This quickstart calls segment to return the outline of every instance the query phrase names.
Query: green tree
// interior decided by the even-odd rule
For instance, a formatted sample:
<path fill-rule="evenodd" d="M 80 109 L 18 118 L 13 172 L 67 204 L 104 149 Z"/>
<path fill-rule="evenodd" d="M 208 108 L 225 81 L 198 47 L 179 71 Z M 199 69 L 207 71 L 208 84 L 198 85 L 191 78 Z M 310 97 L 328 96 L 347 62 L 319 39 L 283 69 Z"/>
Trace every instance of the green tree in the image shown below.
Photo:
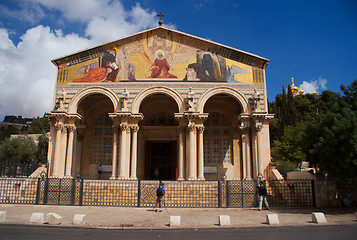
<path fill-rule="evenodd" d="M 285 127 L 284 131 L 284 135 L 282 136 L 281 140 L 275 140 L 274 143 L 274 152 L 273 150 L 274 155 L 273 157 L 278 160 L 287 161 L 297 164 L 302 162 L 306 158 L 305 153 L 304 153 L 300 144 L 301 142 L 300 138 L 301 139 L 303 132 L 302 133 L 303 127 L 303 123 L 299 123 L 296 127 L 290 126 Z"/>
<path fill-rule="evenodd" d="M 288 126 L 293 126 L 295 127 L 297 123 L 297 116 L 295 104 L 295 99 L 292 92 L 291 86 L 289 84 L 288 89 L 287 96 L 286 113 L 286 117 L 285 124 Z"/>
<path fill-rule="evenodd" d="M 46 133 L 50 131 L 50 124 L 49 119 L 48 119 L 45 117 L 40 118 L 38 117 L 32 121 L 31 125 L 27 132 L 29 134 L 42 134 Z"/>
<path fill-rule="evenodd" d="M 36 155 L 35 155 L 37 151 L 37 147 L 35 143 L 32 138 L 28 137 L 17 137 L 19 138 L 5 139 L 0 145 L 0 158 L 7 159 L 15 159 L 19 160 L 23 162 L 37 161 Z"/>
<path fill-rule="evenodd" d="M 36 155 L 37 158 L 40 163 L 45 163 L 47 162 L 48 144 L 48 138 L 46 134 L 43 134 L 38 137 L 38 141 Z"/>
<path fill-rule="evenodd" d="M 307 160 L 313 165 L 318 167 L 320 171 L 326 173 L 330 176 L 344 178 L 354 177 L 357 176 L 357 112 L 350 103 L 350 101 L 346 101 L 346 97 L 342 97 L 338 94 L 330 91 L 324 91 L 320 97 L 319 102 L 319 114 L 316 115 L 316 118 L 305 122 L 304 135 L 301 140 L 301 145 L 306 155 Z"/>

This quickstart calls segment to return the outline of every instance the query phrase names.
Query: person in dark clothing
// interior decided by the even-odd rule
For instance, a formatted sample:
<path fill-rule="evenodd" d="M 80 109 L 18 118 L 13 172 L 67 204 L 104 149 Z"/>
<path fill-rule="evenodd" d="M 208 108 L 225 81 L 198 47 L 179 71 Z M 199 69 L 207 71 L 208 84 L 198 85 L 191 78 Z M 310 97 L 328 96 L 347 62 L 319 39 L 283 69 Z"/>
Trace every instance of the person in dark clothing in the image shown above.
<path fill-rule="evenodd" d="M 166 190 L 163 183 L 160 183 L 160 184 L 157 189 L 156 196 L 157 196 L 156 201 L 156 205 L 155 212 L 159 211 L 162 212 L 162 205 L 164 201 L 164 196 L 166 192 Z M 159 209 L 158 208 L 159 206 Z"/>
<path fill-rule="evenodd" d="M 257 186 L 258 198 L 259 196 L 258 202 L 259 200 L 258 209 L 260 212 L 262 209 L 262 204 L 264 200 L 264 204 L 267 210 L 269 210 L 269 205 L 266 198 L 267 194 L 267 190 L 262 181 L 261 180 L 258 188 Z"/>

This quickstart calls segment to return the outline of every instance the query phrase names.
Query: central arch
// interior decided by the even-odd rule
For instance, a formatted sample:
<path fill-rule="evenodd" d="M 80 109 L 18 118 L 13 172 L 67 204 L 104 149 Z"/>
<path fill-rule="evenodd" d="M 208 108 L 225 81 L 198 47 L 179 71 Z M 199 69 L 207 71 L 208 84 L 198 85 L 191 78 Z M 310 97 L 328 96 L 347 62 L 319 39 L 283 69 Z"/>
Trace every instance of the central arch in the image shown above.
<path fill-rule="evenodd" d="M 198 99 L 197 104 L 197 110 L 201 113 L 205 112 L 204 111 L 204 107 L 206 103 L 212 96 L 222 94 L 226 95 L 231 96 L 237 100 L 241 105 L 243 110 L 242 113 L 244 114 L 248 114 L 252 111 L 251 110 L 248 100 L 242 93 L 234 89 L 226 87 L 216 87 L 218 88 L 214 88 L 207 91 Z"/>
<path fill-rule="evenodd" d="M 132 112 L 135 113 L 139 113 L 139 110 L 142 102 L 148 97 L 155 94 L 163 94 L 167 95 L 172 98 L 173 98 L 177 105 L 180 113 L 183 112 L 184 106 L 184 100 L 182 96 L 176 91 L 172 89 L 164 87 L 153 87 L 145 90 L 139 93 L 134 99 L 132 105 Z"/>

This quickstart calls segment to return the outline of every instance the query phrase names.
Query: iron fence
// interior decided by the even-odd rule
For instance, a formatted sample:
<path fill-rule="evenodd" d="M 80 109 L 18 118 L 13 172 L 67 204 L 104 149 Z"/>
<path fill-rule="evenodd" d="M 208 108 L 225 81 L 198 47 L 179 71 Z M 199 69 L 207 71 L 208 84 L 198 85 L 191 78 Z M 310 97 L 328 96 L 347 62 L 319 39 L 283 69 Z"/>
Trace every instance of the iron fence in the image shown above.
<path fill-rule="evenodd" d="M 161 181 L 137 180 L 99 180 L 85 179 L 53 178 L 0 178 L 0 203 L 54 205 L 95 206 L 115 206 L 138 207 L 154 207 L 156 199 L 156 189 Z M 191 207 L 214 208 L 222 207 L 233 208 L 251 208 L 257 206 L 257 180 L 233 180 L 231 181 L 162 181 L 166 187 L 165 202 L 165 207 Z M 289 207 L 298 206 L 314 206 L 314 195 L 313 182 L 310 180 L 293 180 L 289 181 L 267 181 L 266 184 L 268 191 L 268 201 L 271 206 Z"/>

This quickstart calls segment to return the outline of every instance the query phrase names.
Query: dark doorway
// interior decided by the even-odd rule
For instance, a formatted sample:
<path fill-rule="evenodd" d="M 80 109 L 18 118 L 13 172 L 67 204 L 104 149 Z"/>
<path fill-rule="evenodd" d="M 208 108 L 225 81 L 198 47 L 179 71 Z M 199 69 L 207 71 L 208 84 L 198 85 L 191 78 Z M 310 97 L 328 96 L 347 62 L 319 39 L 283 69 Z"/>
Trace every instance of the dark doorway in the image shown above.
<path fill-rule="evenodd" d="M 146 179 L 165 180 L 172 180 L 176 179 L 176 142 L 165 142 L 147 141 L 146 144 L 146 172 Z"/>

